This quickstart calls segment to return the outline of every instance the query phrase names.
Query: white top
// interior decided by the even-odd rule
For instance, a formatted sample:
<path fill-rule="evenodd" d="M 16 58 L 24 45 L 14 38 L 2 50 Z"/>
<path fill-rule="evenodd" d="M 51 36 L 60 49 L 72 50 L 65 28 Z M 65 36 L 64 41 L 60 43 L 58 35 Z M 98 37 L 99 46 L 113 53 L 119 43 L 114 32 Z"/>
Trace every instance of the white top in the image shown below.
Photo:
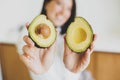
<path fill-rule="evenodd" d="M 64 47 L 64 39 L 62 35 L 60 35 L 60 28 L 57 28 L 58 36 L 57 34 L 57 38 L 56 41 L 57 39 L 56 46 L 57 46 L 56 49 L 56 54 L 55 59 L 53 64 L 48 71 L 41 75 L 37 75 L 31 72 L 30 73 L 31 76 L 33 80 L 82 80 L 83 75 L 82 77 L 81 74 L 82 73 L 76 73 L 76 74 L 71 72 L 67 69 L 65 67 L 63 61 Z M 22 32 L 20 34 L 22 35 L 18 38 L 20 38 L 17 45 L 18 51 L 18 53 L 22 54 L 23 53 L 22 48 L 24 44 L 25 46 L 25 42 L 23 40 L 23 36 L 28 34 L 27 30 L 24 28 Z M 89 80 L 93 80 L 91 79 L 89 78 Z M 86 80 L 88 79 L 83 79 Z"/>

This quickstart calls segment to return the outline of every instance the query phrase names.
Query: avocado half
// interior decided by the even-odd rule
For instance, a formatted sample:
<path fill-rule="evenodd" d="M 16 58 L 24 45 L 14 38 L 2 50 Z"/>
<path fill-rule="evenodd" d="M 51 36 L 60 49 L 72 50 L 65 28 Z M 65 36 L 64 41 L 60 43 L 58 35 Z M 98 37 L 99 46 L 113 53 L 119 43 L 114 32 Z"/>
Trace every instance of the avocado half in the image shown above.
<path fill-rule="evenodd" d="M 56 38 L 56 33 L 57 35 L 56 30 L 52 22 L 46 18 L 46 16 L 42 14 L 41 14 L 37 16 L 36 16 L 31 23 L 28 29 L 28 32 L 30 37 L 33 41 L 37 47 L 45 48 L 50 46 L 55 42 Z"/>
<path fill-rule="evenodd" d="M 93 30 L 89 23 L 82 17 L 76 17 L 74 21 L 70 24 L 67 30 L 66 37 L 66 41 L 69 48 L 73 51 L 77 53 L 81 53 L 85 51 L 86 51 L 86 50 L 90 45 L 93 40 Z"/>

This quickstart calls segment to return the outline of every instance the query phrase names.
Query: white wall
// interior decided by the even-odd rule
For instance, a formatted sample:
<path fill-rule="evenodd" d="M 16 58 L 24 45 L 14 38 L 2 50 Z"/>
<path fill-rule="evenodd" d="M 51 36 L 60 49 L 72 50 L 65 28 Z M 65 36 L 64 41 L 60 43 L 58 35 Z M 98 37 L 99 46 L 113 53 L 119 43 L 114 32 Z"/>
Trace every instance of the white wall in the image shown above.
<path fill-rule="evenodd" d="M 98 36 L 96 43 L 96 45 L 95 50 L 100 51 L 107 51 L 116 52 L 120 52 L 120 0 L 78 0 L 78 5 L 76 6 L 80 6 L 78 8 L 78 15 L 85 17 L 89 22 L 94 29 L 94 31 Z"/>
<path fill-rule="evenodd" d="M 31 22 L 31 21 L 34 17 L 40 13 L 43 1 L 44 0 L 0 0 L 0 42 L 15 43 L 17 41 L 18 35 L 18 29 L 22 26 L 24 27 L 26 22 Z"/>
<path fill-rule="evenodd" d="M 107 51 L 116 52 L 120 52 L 120 23 L 120 0 L 76 0 L 77 2 L 77 15 L 86 18 L 91 25 L 93 27 L 94 31 L 98 36 L 96 43 L 95 50 L 100 51 Z M 26 22 L 30 22 L 35 16 L 39 14 L 41 9 L 43 0 L 0 0 L 0 37 L 0 42 L 3 42 L 12 43 L 16 42 L 17 35 L 18 33 L 18 29 L 21 27 L 19 26 L 24 26 Z"/>

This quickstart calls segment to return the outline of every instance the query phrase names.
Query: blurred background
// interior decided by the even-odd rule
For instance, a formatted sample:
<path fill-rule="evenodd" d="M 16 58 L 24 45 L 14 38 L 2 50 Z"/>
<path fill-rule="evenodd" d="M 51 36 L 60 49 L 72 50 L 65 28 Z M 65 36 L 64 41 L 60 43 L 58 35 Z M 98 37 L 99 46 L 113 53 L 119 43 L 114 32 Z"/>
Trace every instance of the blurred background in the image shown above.
<path fill-rule="evenodd" d="M 90 71 L 95 80 L 120 80 L 120 75 L 119 77 L 120 71 L 120 0 L 76 0 L 77 4 L 77 16 L 81 16 L 85 18 L 91 25 L 94 30 L 94 34 L 95 32 L 98 36 L 98 37 L 95 43 L 95 49 L 92 55 L 91 56 L 91 60 L 90 64 L 87 69 L 88 70 Z M 43 0 L 0 0 L 0 47 L 0 61 L 1 65 L 0 74 L 0 80 L 30 80 L 30 78 L 27 70 L 23 63 L 20 61 L 17 53 L 16 46 L 18 39 L 18 38 L 23 27 L 25 27 L 25 23 L 27 22 L 31 22 L 34 17 L 40 13 L 43 2 Z"/>

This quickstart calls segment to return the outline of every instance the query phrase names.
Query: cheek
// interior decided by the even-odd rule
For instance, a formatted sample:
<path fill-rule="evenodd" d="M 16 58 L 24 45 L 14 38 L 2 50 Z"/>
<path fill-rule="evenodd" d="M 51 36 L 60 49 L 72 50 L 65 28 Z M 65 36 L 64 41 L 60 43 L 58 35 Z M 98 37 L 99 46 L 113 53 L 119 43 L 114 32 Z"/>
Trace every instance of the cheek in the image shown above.
<path fill-rule="evenodd" d="M 61 7 L 55 6 L 53 9 L 54 12 L 57 13 L 58 13 L 62 10 Z"/>
<path fill-rule="evenodd" d="M 52 9 L 50 9 L 46 11 L 46 14 L 49 19 L 52 20 L 55 14 L 54 15 L 54 10 Z"/>
<path fill-rule="evenodd" d="M 67 20 L 70 18 L 71 14 L 70 12 L 66 12 L 66 16 L 65 14 Z"/>
<path fill-rule="evenodd" d="M 54 16 L 58 13 L 59 13 L 60 10 L 58 9 L 60 8 L 54 7 L 52 8 L 48 10 L 47 9 L 47 14 L 53 16 Z"/>
<path fill-rule="evenodd" d="M 56 7 L 54 3 L 50 3 L 52 4 L 48 4 L 46 8 L 46 11 L 47 15 L 52 15 L 53 13 L 53 16 L 56 10 Z"/>

